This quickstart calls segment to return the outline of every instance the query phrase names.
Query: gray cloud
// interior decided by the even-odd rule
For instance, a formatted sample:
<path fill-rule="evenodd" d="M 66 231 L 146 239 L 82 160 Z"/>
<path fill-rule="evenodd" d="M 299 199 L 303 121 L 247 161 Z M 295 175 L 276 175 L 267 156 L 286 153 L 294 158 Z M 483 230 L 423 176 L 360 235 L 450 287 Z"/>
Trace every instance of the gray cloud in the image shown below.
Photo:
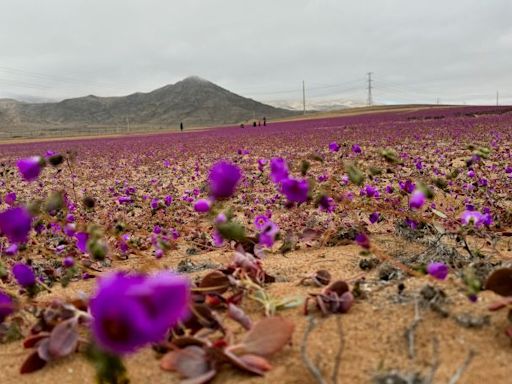
<path fill-rule="evenodd" d="M 378 102 L 432 102 L 438 97 L 444 102 L 493 103 L 496 89 L 501 91 L 503 101 L 512 104 L 512 22 L 512 2 L 508 0 L 432 0 L 428 1 L 410 0 L 262 0 L 256 1 L 226 0 L 0 0 L 0 97 L 28 95 L 43 98 L 57 99 L 93 93 L 104 96 L 151 90 L 190 75 L 198 75 L 239 93 L 261 100 L 300 99 L 302 79 L 306 80 L 308 99 L 337 98 L 360 101 L 365 99 L 365 73 L 372 70 L 375 78 L 375 97 Z"/>

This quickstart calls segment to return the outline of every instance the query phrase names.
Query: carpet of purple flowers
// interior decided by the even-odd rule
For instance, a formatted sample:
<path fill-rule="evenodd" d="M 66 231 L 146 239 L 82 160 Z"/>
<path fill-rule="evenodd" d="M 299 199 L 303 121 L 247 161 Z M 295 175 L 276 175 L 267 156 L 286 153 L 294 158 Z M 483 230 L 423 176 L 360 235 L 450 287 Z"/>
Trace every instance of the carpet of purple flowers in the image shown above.
<path fill-rule="evenodd" d="M 443 107 L 377 112 L 328 118 L 279 122 L 255 128 L 226 127 L 194 132 L 88 139 L 0 144 L 0 341 L 12 352 L 12 343 L 22 339 L 25 352 L 16 369 L 23 375 L 57 371 L 62 359 L 88 359 L 99 383 L 125 383 L 140 380 L 129 361 L 151 349 L 160 362 L 145 358 L 143 372 L 156 371 L 155 383 L 181 379 L 188 383 L 253 381 L 252 375 L 282 382 L 387 382 L 393 378 L 422 383 L 449 379 L 459 365 L 469 384 L 493 374 L 497 382 L 506 377 L 512 334 L 512 107 Z M 330 343 L 320 363 L 309 356 L 320 347 L 307 344 L 311 332 L 334 317 L 327 331 Z M 457 363 L 458 354 L 443 353 L 444 360 L 436 361 L 440 340 L 468 356 Z M 474 344 L 453 346 L 458 326 Z M 355 353 L 358 343 L 376 350 Z M 69 382 L 91 382 L 86 374 Z M 451 330 L 451 335 L 436 330 L 438 326 Z M 397 358 L 382 354 L 392 348 Z M 312 342 L 323 344 L 320 334 Z M 286 373 L 285 366 L 298 368 Z M 390 320 L 391 314 L 403 320 Z"/>

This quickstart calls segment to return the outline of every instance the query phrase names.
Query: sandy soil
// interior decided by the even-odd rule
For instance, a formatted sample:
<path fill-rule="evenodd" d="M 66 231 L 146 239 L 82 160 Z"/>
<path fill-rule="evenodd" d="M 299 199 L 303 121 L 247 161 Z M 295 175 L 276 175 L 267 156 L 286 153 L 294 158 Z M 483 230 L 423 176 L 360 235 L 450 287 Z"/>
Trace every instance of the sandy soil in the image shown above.
<path fill-rule="evenodd" d="M 402 373 L 420 373 L 427 375 L 436 359 L 440 363 L 433 383 L 447 383 L 472 350 L 477 354 L 461 378 L 460 383 L 480 383 L 487 381 L 496 384 L 509 382 L 512 347 L 509 340 L 502 333 L 507 322 L 505 312 L 488 313 L 487 305 L 497 298 L 491 293 L 484 292 L 477 303 L 471 304 L 453 276 L 443 282 L 433 281 L 427 277 L 406 279 L 404 293 L 399 297 L 397 290 L 398 282 L 377 282 L 375 270 L 367 274 L 368 299 L 357 301 L 349 313 L 341 316 L 343 347 L 338 383 L 367 383 L 380 373 L 396 370 Z M 276 296 L 306 296 L 308 292 L 319 292 L 318 287 L 297 285 L 302 276 L 319 269 L 330 269 L 334 279 L 350 279 L 361 275 L 359 248 L 353 245 L 329 248 L 303 249 L 290 253 L 285 257 L 279 254 L 270 255 L 265 261 L 265 268 L 281 281 L 270 285 L 267 292 Z M 36 373 L 22 376 L 18 373 L 20 365 L 29 352 L 22 349 L 19 342 L 0 346 L 0 355 L 3 369 L 0 375 L 0 383 L 7 384 L 93 383 L 94 370 L 82 356 L 76 355 L 48 366 Z M 293 321 L 296 326 L 292 344 L 270 359 L 274 367 L 264 378 L 249 376 L 227 368 L 213 383 L 315 383 L 301 360 L 300 347 L 308 321 L 300 308 L 284 310 L 281 314 Z M 319 322 L 309 339 L 308 354 L 319 366 L 326 377 L 330 377 L 340 339 L 335 316 L 324 317 L 312 310 Z M 415 318 L 415 298 L 421 288 L 428 282 L 444 290 L 449 298 L 447 306 L 451 316 L 445 318 L 428 308 L 420 309 L 420 321 L 415 332 L 416 353 L 414 358 L 408 358 L 408 345 L 404 334 Z M 132 383 L 176 383 L 180 380 L 176 374 L 160 371 L 155 353 L 148 348 L 126 359 Z M 177 251 L 162 261 L 137 257 L 117 263 L 118 267 L 131 269 L 135 264 L 145 270 L 164 266 L 173 267 L 183 258 L 183 253 Z M 455 319 L 458 315 L 468 313 L 476 317 L 490 315 L 490 323 L 479 329 L 462 327 Z M 73 283 L 68 289 L 56 289 L 54 295 L 72 297 L 80 291 L 90 292 L 94 286 L 94 281 Z M 225 250 L 192 256 L 193 262 L 208 261 L 224 263 L 230 259 L 231 251 Z M 243 308 L 255 318 L 261 316 L 261 309 L 253 302 L 245 300 Z M 438 341 L 438 353 L 433 355 L 434 338 Z M 49 296 L 41 296 L 38 300 L 50 300 Z M 397 241 L 392 247 L 403 246 Z M 203 275 L 204 271 L 194 275 Z"/>

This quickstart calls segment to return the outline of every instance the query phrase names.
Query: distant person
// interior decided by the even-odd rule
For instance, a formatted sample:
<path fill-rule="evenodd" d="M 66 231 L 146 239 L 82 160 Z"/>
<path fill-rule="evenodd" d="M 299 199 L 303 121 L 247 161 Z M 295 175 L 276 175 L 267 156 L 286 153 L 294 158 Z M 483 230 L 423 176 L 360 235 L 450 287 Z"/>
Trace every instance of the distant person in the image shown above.
<path fill-rule="evenodd" d="M 184 128 L 183 122 L 180 122 L 180 131 L 183 132 Z"/>
<path fill-rule="evenodd" d="M 253 127 L 256 127 L 256 121 L 253 121 Z"/>
<path fill-rule="evenodd" d="M 261 121 L 258 121 L 258 127 L 262 126 L 261 125 Z"/>
<path fill-rule="evenodd" d="M 266 117 L 263 117 L 263 126 L 266 126 Z"/>
<path fill-rule="evenodd" d="M 244 128 L 245 127 L 243 122 L 242 124 L 241 122 L 240 127 L 240 128 Z"/>

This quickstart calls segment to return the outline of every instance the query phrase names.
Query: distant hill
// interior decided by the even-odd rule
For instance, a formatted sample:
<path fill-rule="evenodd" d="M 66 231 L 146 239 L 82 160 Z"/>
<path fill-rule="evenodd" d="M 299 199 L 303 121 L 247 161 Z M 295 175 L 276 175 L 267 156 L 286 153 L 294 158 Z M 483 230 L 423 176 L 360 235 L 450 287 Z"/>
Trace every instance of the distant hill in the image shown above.
<path fill-rule="evenodd" d="M 199 77 L 190 77 L 171 85 L 167 85 L 148 93 L 137 93 L 120 97 L 99 97 L 92 95 L 84 97 L 69 99 L 54 103 L 32 103 L 20 102 L 10 99 L 0 99 L 0 130 L 4 132 L 15 130 L 19 132 L 25 127 L 32 129 L 36 128 L 40 129 L 65 127 L 70 129 L 91 126 L 124 126 L 128 124 L 134 126 L 163 127 L 177 127 L 182 120 L 186 127 L 210 125 L 235 124 L 255 118 L 260 120 L 264 116 L 268 119 L 282 118 L 296 114 L 296 112 L 263 104 L 254 100 L 242 97 Z"/>

